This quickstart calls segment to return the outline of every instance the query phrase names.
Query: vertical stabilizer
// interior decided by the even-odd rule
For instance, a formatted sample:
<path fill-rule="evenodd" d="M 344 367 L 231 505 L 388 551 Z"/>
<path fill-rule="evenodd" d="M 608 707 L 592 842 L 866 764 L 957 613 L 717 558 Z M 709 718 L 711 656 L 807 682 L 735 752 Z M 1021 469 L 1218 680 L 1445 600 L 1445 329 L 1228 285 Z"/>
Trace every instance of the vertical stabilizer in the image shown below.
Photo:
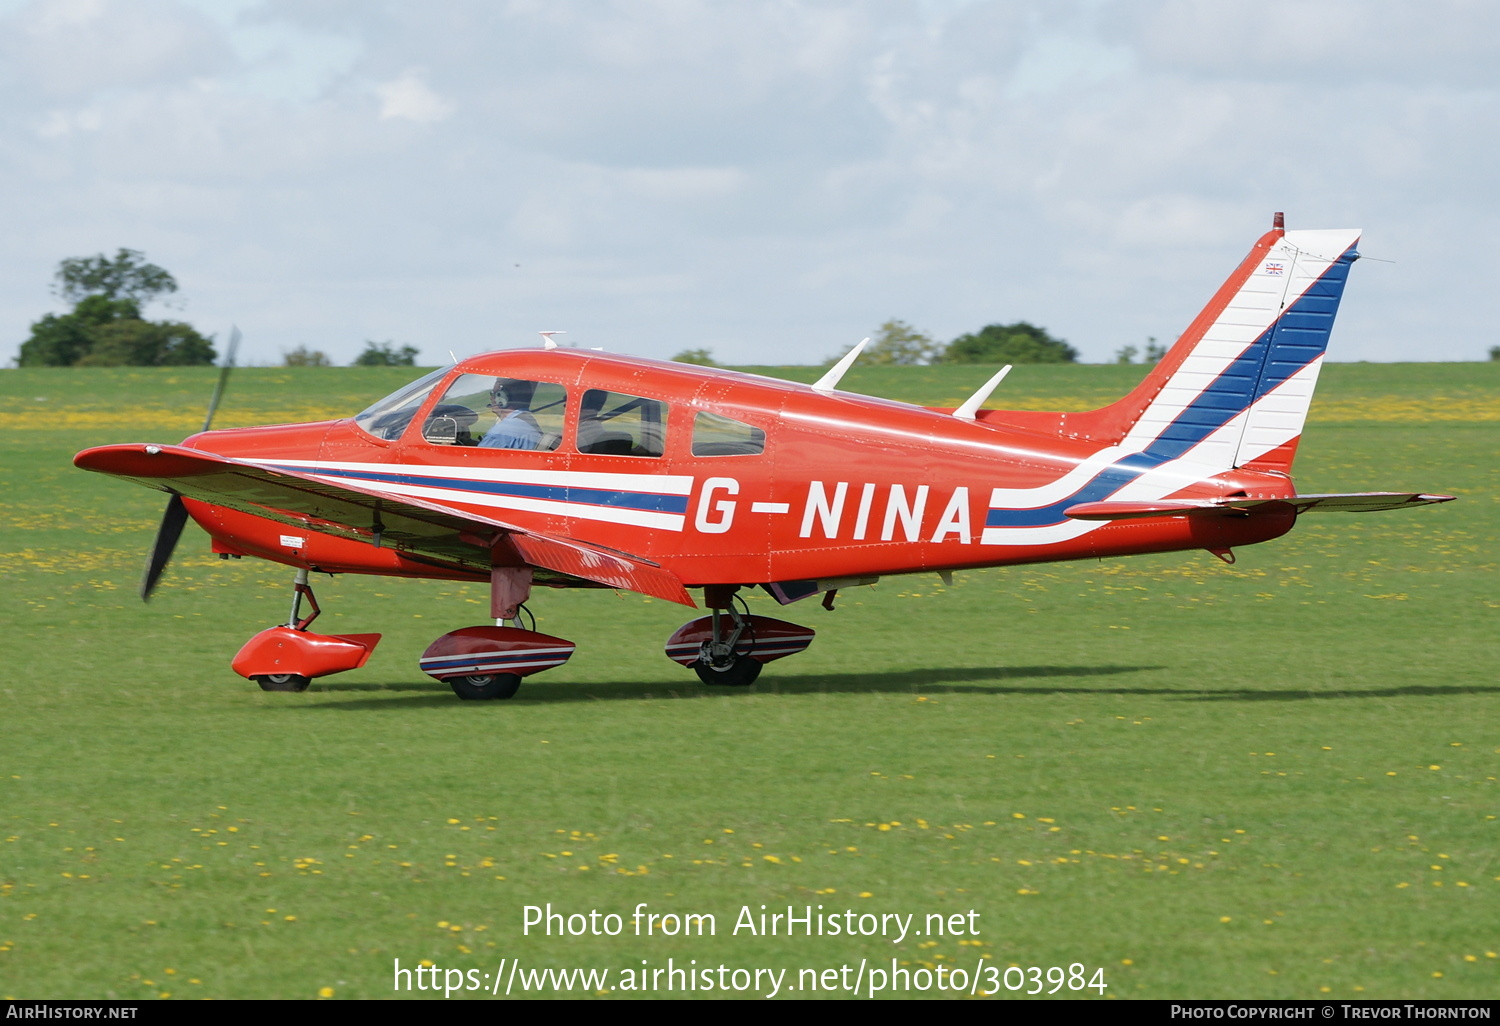
<path fill-rule="evenodd" d="M 1126 451 L 1139 452 L 1151 462 L 1183 459 L 1213 473 L 1241 466 L 1284 471 L 1289 469 L 1306 416 L 1360 232 L 1356 228 L 1283 232 L 1279 226 L 1263 236 L 1153 371 L 1128 397 L 1097 413 L 1087 429 L 1091 436 L 1116 439 Z"/>

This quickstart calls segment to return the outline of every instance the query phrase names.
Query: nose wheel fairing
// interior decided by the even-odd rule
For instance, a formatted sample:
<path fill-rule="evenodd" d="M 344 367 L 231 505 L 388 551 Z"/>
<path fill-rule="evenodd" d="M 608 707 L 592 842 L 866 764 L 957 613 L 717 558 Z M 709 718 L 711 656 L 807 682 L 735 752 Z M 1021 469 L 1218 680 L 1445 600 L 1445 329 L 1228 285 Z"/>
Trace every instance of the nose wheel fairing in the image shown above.
<path fill-rule="evenodd" d="M 264 691 L 300 691 L 306 688 L 311 679 L 362 667 L 381 639 L 382 634 L 319 635 L 307 630 L 321 612 L 310 584 L 308 572 L 304 569 L 296 574 L 289 617 L 285 624 L 262 631 L 248 640 L 232 660 L 231 667 L 237 673 L 260 684 Z M 313 611 L 303 618 L 301 611 L 304 599 Z"/>
<path fill-rule="evenodd" d="M 359 668 L 365 664 L 383 635 L 379 634 L 322 635 L 295 627 L 282 625 L 262 631 L 247 641 L 232 660 L 232 669 L 241 676 L 254 680 L 264 677 L 278 677 L 289 674 L 310 679 Z"/>

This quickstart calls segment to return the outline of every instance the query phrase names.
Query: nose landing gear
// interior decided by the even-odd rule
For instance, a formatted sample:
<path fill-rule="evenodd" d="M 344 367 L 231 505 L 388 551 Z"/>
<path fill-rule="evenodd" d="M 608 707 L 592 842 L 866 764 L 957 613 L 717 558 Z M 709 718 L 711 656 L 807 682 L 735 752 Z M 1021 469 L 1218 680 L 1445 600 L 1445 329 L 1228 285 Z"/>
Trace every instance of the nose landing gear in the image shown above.
<path fill-rule="evenodd" d="M 381 638 L 380 634 L 322 635 L 310 633 L 307 629 L 321 612 L 308 581 L 308 570 L 299 570 L 296 577 L 290 615 L 286 624 L 264 630 L 247 641 L 230 664 L 235 672 L 255 682 L 266 692 L 298 692 L 306 690 L 313 678 L 357 668 L 364 665 Z M 311 615 L 301 617 L 301 606 L 304 596 L 312 608 Z"/>

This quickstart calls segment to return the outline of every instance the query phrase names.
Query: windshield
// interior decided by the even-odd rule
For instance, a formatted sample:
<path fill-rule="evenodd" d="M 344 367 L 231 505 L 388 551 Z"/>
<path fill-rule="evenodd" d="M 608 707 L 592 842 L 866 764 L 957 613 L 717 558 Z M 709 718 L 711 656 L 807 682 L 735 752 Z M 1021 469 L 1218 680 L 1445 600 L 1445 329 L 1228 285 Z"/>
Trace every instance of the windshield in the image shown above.
<path fill-rule="evenodd" d="M 405 386 L 370 406 L 355 417 L 355 423 L 362 429 L 378 438 L 389 440 L 397 439 L 440 379 L 448 373 L 449 367 L 440 368 Z"/>

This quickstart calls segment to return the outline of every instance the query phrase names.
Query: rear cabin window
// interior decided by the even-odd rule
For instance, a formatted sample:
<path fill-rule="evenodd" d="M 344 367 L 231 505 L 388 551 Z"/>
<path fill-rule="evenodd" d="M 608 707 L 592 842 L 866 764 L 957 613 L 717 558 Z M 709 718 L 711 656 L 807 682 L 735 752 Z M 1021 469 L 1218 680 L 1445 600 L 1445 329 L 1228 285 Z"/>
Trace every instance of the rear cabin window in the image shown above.
<path fill-rule="evenodd" d="M 730 418 L 707 412 L 699 412 L 694 419 L 691 451 L 694 456 L 728 456 L 761 454 L 764 450 L 765 433 L 762 429 Z"/>
<path fill-rule="evenodd" d="M 667 414 L 667 404 L 656 400 L 600 390 L 588 390 L 583 394 L 578 425 L 577 448 L 580 453 L 640 457 L 659 457 L 663 455 Z"/>
<path fill-rule="evenodd" d="M 553 451 L 560 445 L 566 407 L 566 393 L 562 386 L 553 383 L 466 373 L 454 381 L 429 413 L 423 427 L 423 439 L 430 444 L 536 451 Z"/>

